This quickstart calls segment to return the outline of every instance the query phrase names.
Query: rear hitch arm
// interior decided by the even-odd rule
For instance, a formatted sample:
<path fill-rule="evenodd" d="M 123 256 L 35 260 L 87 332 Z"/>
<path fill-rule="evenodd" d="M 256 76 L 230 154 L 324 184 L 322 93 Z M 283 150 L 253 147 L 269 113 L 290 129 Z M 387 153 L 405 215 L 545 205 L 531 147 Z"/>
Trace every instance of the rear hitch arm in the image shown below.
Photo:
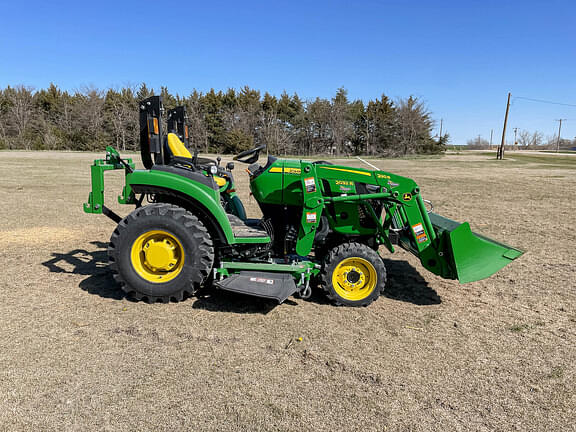
<path fill-rule="evenodd" d="M 89 194 L 88 202 L 83 205 L 84 212 L 95 214 L 103 214 L 117 223 L 123 219 L 120 216 L 104 205 L 104 171 L 124 169 L 126 175 L 134 171 L 135 165 L 131 159 L 124 160 L 112 146 L 107 146 L 106 159 L 98 159 L 94 161 L 91 167 L 91 191 Z M 118 199 L 120 203 L 125 204 L 136 203 L 131 189 L 127 184 L 123 189 L 122 194 Z"/>

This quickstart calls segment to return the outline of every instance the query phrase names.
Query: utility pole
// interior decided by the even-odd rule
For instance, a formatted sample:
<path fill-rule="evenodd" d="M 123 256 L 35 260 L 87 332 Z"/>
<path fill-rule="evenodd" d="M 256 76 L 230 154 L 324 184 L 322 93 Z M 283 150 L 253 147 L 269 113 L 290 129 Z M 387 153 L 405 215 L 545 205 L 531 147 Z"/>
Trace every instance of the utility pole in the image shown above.
<path fill-rule="evenodd" d="M 503 128 L 502 137 L 501 143 L 497 153 L 497 159 L 502 160 L 503 158 L 505 142 L 506 129 L 507 125 L 509 110 L 511 93 L 509 92 L 508 94 L 506 111 L 505 114 L 504 124 Z"/>
<path fill-rule="evenodd" d="M 440 123 L 440 127 L 439 140 L 441 140 L 442 136 L 443 120 L 441 117 Z"/>
<path fill-rule="evenodd" d="M 493 129 L 491 129 L 490 138 L 490 150 L 492 150 L 493 133 Z"/>
<path fill-rule="evenodd" d="M 517 141 L 517 132 L 518 128 L 517 127 L 513 129 L 514 131 L 514 148 L 516 151 L 518 146 Z"/>
<path fill-rule="evenodd" d="M 481 136 L 482 135 L 478 134 L 477 142 L 478 148 L 480 148 L 481 140 Z"/>
<path fill-rule="evenodd" d="M 557 142 L 557 147 L 556 151 L 559 152 L 560 144 L 560 138 L 562 122 L 568 120 L 566 119 L 558 119 L 554 121 L 558 121 L 559 123 L 558 137 Z"/>

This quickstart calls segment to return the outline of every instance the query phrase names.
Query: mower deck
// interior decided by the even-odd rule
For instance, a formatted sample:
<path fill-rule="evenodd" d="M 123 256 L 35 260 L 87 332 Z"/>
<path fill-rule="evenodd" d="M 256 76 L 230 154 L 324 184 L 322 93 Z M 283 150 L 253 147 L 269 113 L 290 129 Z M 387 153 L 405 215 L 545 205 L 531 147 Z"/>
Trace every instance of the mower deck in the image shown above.
<path fill-rule="evenodd" d="M 265 298 L 277 300 L 279 304 L 295 293 L 298 289 L 291 274 L 289 273 L 276 273 L 256 271 L 241 271 L 215 283 L 220 289 Z"/>

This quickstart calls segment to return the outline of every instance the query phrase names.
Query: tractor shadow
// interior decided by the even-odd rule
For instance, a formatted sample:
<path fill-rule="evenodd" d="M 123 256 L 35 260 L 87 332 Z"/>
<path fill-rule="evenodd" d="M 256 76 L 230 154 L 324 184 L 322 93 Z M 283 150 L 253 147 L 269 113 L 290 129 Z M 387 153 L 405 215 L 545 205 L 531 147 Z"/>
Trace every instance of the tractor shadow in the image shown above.
<path fill-rule="evenodd" d="M 240 314 L 259 314 L 266 315 L 279 305 L 275 300 L 267 299 L 251 296 L 244 295 L 218 289 L 213 286 L 204 288 L 196 294 L 196 298 L 192 306 L 193 309 L 200 309 L 212 312 L 224 312 Z M 297 305 L 297 303 L 288 298 L 282 305 Z"/>
<path fill-rule="evenodd" d="M 99 249 L 92 251 L 88 251 L 84 249 L 76 249 L 66 253 L 52 252 L 52 258 L 42 263 L 42 265 L 48 268 L 50 272 L 57 273 L 64 273 L 89 276 L 80 282 L 79 287 L 90 294 L 97 295 L 104 298 L 119 300 L 127 298 L 125 294 L 114 280 L 110 272 L 107 267 L 108 260 L 107 251 L 107 243 L 96 241 L 90 243 Z"/>
<path fill-rule="evenodd" d="M 91 242 L 98 250 L 75 249 L 67 253 L 52 252 L 52 258 L 42 263 L 51 272 L 89 276 L 80 282 L 79 287 L 87 293 L 109 299 L 120 300 L 126 299 L 134 301 L 123 292 L 114 280 L 111 273 L 108 269 L 107 243 L 95 241 Z M 417 305 L 436 305 L 442 302 L 440 297 L 415 268 L 406 261 L 384 259 L 388 275 L 388 280 L 382 296 L 395 300 L 411 303 Z M 213 312 L 223 312 L 244 314 L 267 314 L 279 305 L 273 300 L 247 296 L 217 289 L 213 287 L 207 287 L 198 293 L 192 304 L 192 308 L 205 310 Z M 314 289 L 312 295 L 307 301 L 324 305 L 331 305 L 321 289 Z M 282 305 L 297 306 L 298 302 L 288 298 Z"/>
<path fill-rule="evenodd" d="M 390 299 L 414 304 L 420 306 L 436 305 L 441 304 L 442 300 L 437 293 L 411 264 L 406 261 L 383 259 L 387 272 L 388 279 L 384 290 L 382 296 Z M 319 287 L 314 289 L 312 295 L 308 301 L 323 305 L 331 305 L 331 303 Z"/>
<path fill-rule="evenodd" d="M 416 269 L 411 264 L 406 261 L 383 259 L 385 264 L 388 276 L 388 280 L 382 296 L 392 299 L 418 305 L 437 305 L 442 303 L 441 298 L 434 289 L 430 287 L 428 283 Z"/>
<path fill-rule="evenodd" d="M 85 249 L 76 249 L 66 253 L 52 252 L 52 258 L 42 263 L 51 273 L 63 273 L 89 276 L 79 283 L 79 287 L 87 293 L 109 299 L 136 301 L 127 295 L 114 280 L 108 266 L 107 243 L 94 241 L 90 243 L 98 249 L 91 252 Z M 216 312 L 266 314 L 278 306 L 277 302 L 265 299 L 245 296 L 220 290 L 213 287 L 202 289 L 195 298 L 186 300 L 192 302 L 192 308 Z M 288 299 L 283 303 L 295 305 L 296 303 Z"/>

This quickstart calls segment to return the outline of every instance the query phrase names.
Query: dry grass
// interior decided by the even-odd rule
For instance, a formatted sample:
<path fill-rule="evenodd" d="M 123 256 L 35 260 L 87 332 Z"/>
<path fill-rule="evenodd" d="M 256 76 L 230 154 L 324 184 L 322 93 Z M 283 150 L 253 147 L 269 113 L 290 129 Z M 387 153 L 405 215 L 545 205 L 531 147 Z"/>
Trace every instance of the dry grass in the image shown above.
<path fill-rule="evenodd" d="M 295 299 L 277 307 L 266 301 L 219 292 L 178 304 L 150 305 L 129 301 L 115 286 L 106 268 L 105 246 L 114 226 L 106 217 L 83 214 L 81 205 L 89 192 L 89 163 L 95 154 L 0 152 L 0 259 L 3 300 L 0 306 L 0 430 L 231 430 L 544 431 L 575 430 L 576 298 L 575 206 L 576 162 L 508 161 L 496 162 L 483 155 L 454 155 L 439 159 L 371 161 L 386 170 L 414 178 L 441 215 L 471 222 L 475 229 L 529 252 L 491 279 L 462 286 L 425 272 L 414 258 L 403 251 L 385 259 L 391 275 L 385 295 L 367 309 L 332 308 L 318 294 L 310 301 Z M 112 203 L 123 179 L 116 173 L 108 174 L 108 201 Z M 238 188 L 246 191 L 246 175 L 237 168 Z M 246 192 L 242 195 L 253 217 L 258 213 Z"/>

